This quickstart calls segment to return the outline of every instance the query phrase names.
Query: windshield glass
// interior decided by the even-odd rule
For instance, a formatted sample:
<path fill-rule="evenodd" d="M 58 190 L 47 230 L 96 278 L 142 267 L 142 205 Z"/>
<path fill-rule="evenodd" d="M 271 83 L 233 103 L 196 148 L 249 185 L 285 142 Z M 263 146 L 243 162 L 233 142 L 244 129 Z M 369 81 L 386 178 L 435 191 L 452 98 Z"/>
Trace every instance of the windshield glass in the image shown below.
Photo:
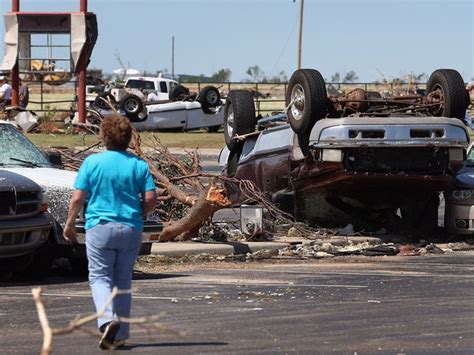
<path fill-rule="evenodd" d="M 40 150 L 35 146 L 21 133 L 12 125 L 8 124 L 0 124 L 0 166 L 31 166 L 35 165 L 38 166 L 50 166 L 50 164 Z"/>

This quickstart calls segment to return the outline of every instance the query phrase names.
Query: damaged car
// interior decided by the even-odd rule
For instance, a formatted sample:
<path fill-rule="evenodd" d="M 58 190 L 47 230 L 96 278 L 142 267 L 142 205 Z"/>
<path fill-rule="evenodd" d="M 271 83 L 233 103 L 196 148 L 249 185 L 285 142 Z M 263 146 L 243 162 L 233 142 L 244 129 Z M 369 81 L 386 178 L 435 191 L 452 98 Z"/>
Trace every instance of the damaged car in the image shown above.
<path fill-rule="evenodd" d="M 0 271 L 6 271 L 11 272 L 22 271 L 28 276 L 41 276 L 50 268 L 54 254 L 54 236 L 52 232 L 53 218 L 47 211 L 48 205 L 47 195 L 40 186 L 29 179 L 17 174 L 4 170 L 8 166 L 4 163 L 0 163 Z M 22 162 L 16 160 L 17 164 Z"/>
<path fill-rule="evenodd" d="M 48 195 L 49 201 L 48 210 L 54 219 L 52 227 L 53 231 L 55 256 L 68 258 L 72 266 L 82 270 L 86 264 L 85 243 L 85 235 L 83 213 L 77 218 L 76 227 L 78 234 L 78 244 L 72 244 L 64 239 L 63 230 L 67 217 L 70 199 L 74 190 L 73 186 L 77 172 L 61 169 L 61 155 L 55 152 L 45 153 L 41 151 L 25 136 L 19 131 L 10 122 L 0 121 L 0 165 L 3 170 L 16 174 L 26 179 L 30 179 L 42 188 Z M 160 223 L 152 212 L 144 220 L 144 230 L 142 236 L 142 245 L 141 254 L 149 254 L 152 242 L 157 241 L 162 228 L 162 223 Z"/>
<path fill-rule="evenodd" d="M 400 97 L 383 97 L 359 88 L 342 95 L 328 95 L 323 77 L 316 69 L 300 69 L 292 74 L 286 94 L 286 111 L 266 117 L 256 117 L 252 93 L 242 90 L 229 91 L 225 106 L 224 131 L 226 145 L 219 159 L 227 176 L 251 181 L 275 204 L 301 221 L 313 226 L 333 228 L 352 224 L 356 230 L 375 231 L 384 228 L 394 231 L 438 231 L 439 194 L 450 189 L 457 172 L 463 167 L 466 149 L 471 141 L 463 121 L 466 107 L 463 79 L 457 71 L 449 69 L 436 70 L 429 78 L 426 92 Z M 243 194 L 229 186 L 231 197 L 235 205 L 243 201 Z"/>
<path fill-rule="evenodd" d="M 445 194 L 446 212 L 444 221 L 446 230 L 449 234 L 454 236 L 459 235 L 470 235 L 474 234 L 474 150 L 470 145 L 464 167 L 457 173 L 452 190 L 446 192 Z"/>

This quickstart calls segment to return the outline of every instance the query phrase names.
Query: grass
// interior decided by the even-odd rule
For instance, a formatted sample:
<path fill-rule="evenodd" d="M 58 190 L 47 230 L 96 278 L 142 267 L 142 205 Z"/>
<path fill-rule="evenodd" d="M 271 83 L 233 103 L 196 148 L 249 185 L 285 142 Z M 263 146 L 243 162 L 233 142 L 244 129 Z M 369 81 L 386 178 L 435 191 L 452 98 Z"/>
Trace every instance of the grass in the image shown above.
<path fill-rule="evenodd" d="M 165 146 L 172 148 L 185 148 L 189 149 L 198 148 L 222 148 L 225 146 L 223 132 L 215 133 L 208 133 L 204 131 L 193 131 L 191 132 L 156 132 L 152 133 L 148 132 L 144 132 L 140 133 L 145 145 L 147 142 L 147 138 L 154 136 L 158 137 Z M 88 146 L 98 142 L 98 136 L 92 135 L 65 134 L 57 133 L 53 134 L 41 133 L 29 133 L 25 135 L 36 145 L 46 147 L 69 147 Z"/>

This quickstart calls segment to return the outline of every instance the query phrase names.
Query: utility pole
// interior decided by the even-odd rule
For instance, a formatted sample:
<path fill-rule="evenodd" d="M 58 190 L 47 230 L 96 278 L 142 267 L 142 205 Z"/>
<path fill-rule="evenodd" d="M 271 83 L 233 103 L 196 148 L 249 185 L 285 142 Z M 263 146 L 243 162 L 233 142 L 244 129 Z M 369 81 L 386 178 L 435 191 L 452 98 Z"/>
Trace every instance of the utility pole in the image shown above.
<path fill-rule="evenodd" d="M 14 106 L 18 105 L 19 101 L 19 67 L 18 58 L 16 62 L 16 63 L 12 69 L 11 74 L 11 82 L 12 92 L 11 101 Z M 12 0 L 12 13 L 16 13 L 20 12 L 20 0 Z"/>
<path fill-rule="evenodd" d="M 174 65 L 175 49 L 175 39 L 173 35 L 172 37 L 172 79 L 176 78 L 175 77 Z"/>
<path fill-rule="evenodd" d="M 299 26 L 299 30 L 298 49 L 298 65 L 297 69 L 301 69 L 301 65 L 302 45 L 302 38 L 303 20 L 304 4 L 304 0 L 300 0 L 300 7 Z"/>

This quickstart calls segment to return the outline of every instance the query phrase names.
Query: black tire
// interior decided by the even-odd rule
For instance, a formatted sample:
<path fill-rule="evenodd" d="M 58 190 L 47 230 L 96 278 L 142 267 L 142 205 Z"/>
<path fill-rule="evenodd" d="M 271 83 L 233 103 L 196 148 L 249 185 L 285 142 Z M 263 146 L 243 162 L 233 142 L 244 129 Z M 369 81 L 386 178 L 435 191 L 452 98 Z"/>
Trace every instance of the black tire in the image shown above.
<path fill-rule="evenodd" d="M 20 276 L 30 279 L 40 279 L 46 276 L 50 270 L 52 266 L 54 260 L 57 254 L 57 245 L 52 231 L 49 236 L 47 241 L 40 247 L 35 251 L 31 264 L 24 270 L 19 273 Z"/>
<path fill-rule="evenodd" d="M 87 276 L 88 274 L 88 261 L 86 257 L 82 258 L 69 258 L 68 260 L 71 267 L 71 269 L 72 273 L 78 276 Z"/>
<path fill-rule="evenodd" d="M 202 109 L 204 113 L 209 114 L 215 113 L 213 112 L 215 111 L 209 109 L 219 106 L 221 103 L 221 99 L 220 94 L 217 88 L 213 86 L 207 86 L 200 90 L 198 100 L 201 104 Z"/>
<path fill-rule="evenodd" d="M 231 90 L 228 95 L 226 100 L 224 116 L 224 134 L 226 145 L 231 152 L 235 151 L 239 146 L 239 142 L 233 138 L 237 135 L 242 135 L 254 132 L 256 123 L 255 109 L 252 92 L 245 90 Z"/>
<path fill-rule="evenodd" d="M 111 109 L 107 102 L 110 100 L 111 105 L 115 108 L 117 104 L 115 97 L 109 92 L 105 92 L 96 96 L 95 100 L 93 105 L 95 109 L 98 109 L 107 110 Z"/>
<path fill-rule="evenodd" d="M 211 126 L 207 127 L 207 132 L 210 133 L 217 133 L 219 130 L 221 126 L 222 125 L 217 125 L 215 126 Z"/>
<path fill-rule="evenodd" d="M 444 104 L 437 110 L 433 110 L 433 116 L 453 117 L 464 121 L 466 108 L 466 98 L 464 82 L 460 74 L 456 70 L 448 69 L 440 69 L 433 72 L 430 77 L 427 84 L 427 94 L 431 93 L 437 90 L 441 90 L 444 98 Z"/>
<path fill-rule="evenodd" d="M 182 85 L 178 85 L 172 89 L 169 94 L 169 99 L 173 101 L 182 100 L 187 96 L 190 94 L 189 89 L 188 89 Z"/>
<path fill-rule="evenodd" d="M 297 95 L 299 96 L 288 109 L 288 120 L 294 132 L 303 135 L 309 133 L 317 121 L 325 117 L 327 113 L 327 95 L 325 83 L 323 78 L 319 71 L 311 69 L 299 69 L 293 73 L 290 79 L 285 99 L 287 108 Z"/>
<path fill-rule="evenodd" d="M 127 117 L 132 118 L 130 119 L 135 119 L 143 109 L 143 103 L 141 99 L 136 95 L 132 94 L 128 94 L 120 100 L 119 105 L 120 109 L 124 111 Z"/>

